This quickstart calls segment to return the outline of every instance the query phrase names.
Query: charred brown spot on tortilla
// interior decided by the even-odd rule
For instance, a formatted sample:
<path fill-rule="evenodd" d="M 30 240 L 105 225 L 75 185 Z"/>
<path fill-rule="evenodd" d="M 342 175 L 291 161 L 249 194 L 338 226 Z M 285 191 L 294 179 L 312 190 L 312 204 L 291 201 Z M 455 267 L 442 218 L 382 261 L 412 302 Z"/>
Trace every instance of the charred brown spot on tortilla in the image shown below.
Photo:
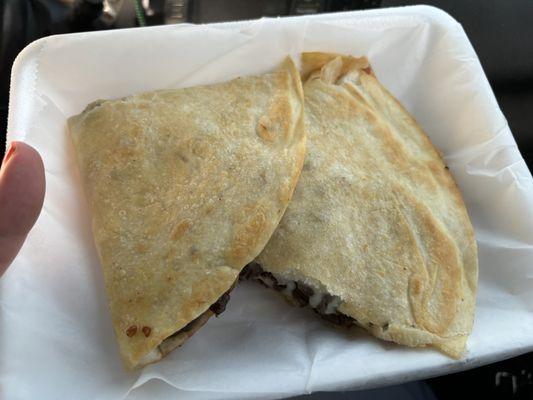
<path fill-rule="evenodd" d="M 268 288 L 274 289 L 280 292 L 292 302 L 300 307 L 309 306 L 321 317 L 331 323 L 343 327 L 351 327 L 357 324 L 357 320 L 353 318 L 338 312 L 337 308 L 341 300 L 329 294 L 323 294 L 316 292 L 308 285 L 299 281 L 280 281 L 271 273 L 263 270 L 260 264 L 252 262 L 243 269 L 239 277 L 240 280 L 248 280 L 255 281 Z"/>
<path fill-rule="evenodd" d="M 136 247 L 137 252 L 141 254 L 145 254 L 148 250 L 149 247 L 148 246 L 146 243 L 137 243 L 135 247 Z"/>
<path fill-rule="evenodd" d="M 137 332 L 137 326 L 133 325 L 127 328 L 129 329 L 126 330 L 126 334 L 129 338 L 130 337 L 134 336 Z"/>
<path fill-rule="evenodd" d="M 189 161 L 187 157 L 183 154 L 178 152 L 177 154 L 178 158 L 184 162 L 185 163 L 187 163 Z"/>
<path fill-rule="evenodd" d="M 174 228 L 171 235 L 172 240 L 178 240 L 185 233 L 191 228 L 192 224 L 191 220 L 185 219 L 181 221 L 174 227 Z"/>
<path fill-rule="evenodd" d="M 369 66 L 361 69 L 366 73 L 370 75 L 373 75 L 373 71 L 371 67 Z"/>
<path fill-rule="evenodd" d="M 225 259 L 227 263 L 226 265 L 235 265 L 244 264 L 250 255 L 250 249 L 254 249 L 259 245 L 258 241 L 261 236 L 260 233 L 265 231 L 269 226 L 269 221 L 265 212 L 264 204 L 258 202 L 246 207 L 246 216 L 235 231 L 233 237 L 230 247 L 226 254 Z"/>
<path fill-rule="evenodd" d="M 271 124 L 267 116 L 263 116 L 259 118 L 259 119 L 257 127 L 257 135 L 265 142 L 270 143 L 274 142 L 275 138 L 274 134 L 270 128 Z"/>
<path fill-rule="evenodd" d="M 147 326 L 143 326 L 145 327 L 142 327 L 142 331 L 145 337 L 149 337 L 151 333 L 151 328 Z"/>

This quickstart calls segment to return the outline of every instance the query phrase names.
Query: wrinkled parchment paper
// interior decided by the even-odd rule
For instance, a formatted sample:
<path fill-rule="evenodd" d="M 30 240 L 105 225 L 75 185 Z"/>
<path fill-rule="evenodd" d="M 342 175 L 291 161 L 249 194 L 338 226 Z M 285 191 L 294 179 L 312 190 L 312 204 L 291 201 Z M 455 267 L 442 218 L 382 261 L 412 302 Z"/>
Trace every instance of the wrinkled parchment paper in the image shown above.
<path fill-rule="evenodd" d="M 533 349 L 533 181 L 495 99 L 476 56 L 460 25 L 444 13 L 427 6 L 305 18 L 267 19 L 243 23 L 199 26 L 185 25 L 48 37 L 29 46 L 19 57 L 13 71 L 8 138 L 27 141 L 42 153 L 46 167 L 47 191 L 43 212 L 18 258 L 0 282 L 0 399 L 257 399 L 278 398 L 311 391 L 374 387 L 473 367 Z M 239 284 L 223 316 L 213 319 L 186 344 L 159 363 L 129 374 L 122 367 L 107 309 L 102 276 L 92 240 L 89 216 L 66 128 L 66 118 L 81 111 L 90 102 L 99 98 L 115 98 L 143 91 L 211 83 L 271 70 L 288 54 L 298 59 L 300 52 L 315 50 L 368 56 L 380 80 L 404 103 L 443 153 L 461 189 L 474 224 L 479 247 L 480 280 L 476 322 L 465 359 L 456 362 L 430 349 L 413 350 L 375 340 L 361 332 L 349 333 L 331 328 L 308 310 L 290 307 L 280 297 L 254 284 Z"/>

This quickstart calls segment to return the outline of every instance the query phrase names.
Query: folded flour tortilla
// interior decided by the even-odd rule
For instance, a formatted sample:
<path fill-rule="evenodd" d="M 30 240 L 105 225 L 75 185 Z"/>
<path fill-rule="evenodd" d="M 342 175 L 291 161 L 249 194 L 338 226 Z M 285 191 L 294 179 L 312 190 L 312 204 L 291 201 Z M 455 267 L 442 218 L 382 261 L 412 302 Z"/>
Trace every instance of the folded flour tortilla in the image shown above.
<path fill-rule="evenodd" d="M 92 212 L 94 237 L 103 270 L 111 314 L 121 353 L 127 366 L 135 367 L 156 361 L 182 343 L 213 315 L 222 312 L 241 269 L 262 250 L 278 223 L 291 197 L 303 164 L 305 149 L 305 134 L 303 128 L 303 95 L 299 74 L 291 60 L 287 59 L 277 71 L 269 74 L 241 78 L 221 84 L 145 93 L 118 100 L 94 102 L 80 115 L 70 118 L 69 125 L 87 198 Z"/>
<path fill-rule="evenodd" d="M 301 176 L 292 200 L 279 226 L 257 260 L 243 271 L 241 278 L 254 279 L 280 291 L 301 305 L 309 305 L 319 314 L 333 323 L 346 326 L 358 325 L 379 338 L 410 346 L 433 346 L 453 357 L 460 357 L 473 324 L 477 279 L 477 250 L 472 226 L 459 191 L 441 157 L 417 123 L 377 80 L 366 59 L 319 53 L 307 53 L 302 56 L 305 103 L 305 125 L 308 137 L 306 158 Z"/>

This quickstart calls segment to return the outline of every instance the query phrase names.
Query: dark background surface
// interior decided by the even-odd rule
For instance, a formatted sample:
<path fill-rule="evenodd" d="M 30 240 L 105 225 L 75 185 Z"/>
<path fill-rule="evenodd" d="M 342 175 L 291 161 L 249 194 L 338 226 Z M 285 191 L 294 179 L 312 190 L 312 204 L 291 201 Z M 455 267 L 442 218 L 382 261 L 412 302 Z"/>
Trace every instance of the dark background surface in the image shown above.
<path fill-rule="evenodd" d="M 521 151 L 531 170 L 533 159 L 533 0 L 431 0 L 422 3 L 436 6 L 446 11 L 462 24 L 478 55 Z M 15 56 L 28 43 L 40 37 L 57 33 L 138 26 L 133 0 L 108 0 L 106 5 L 119 9 L 118 15 L 102 13 L 102 0 L 0 0 L 0 140 L 5 141 L 10 69 Z M 403 399 L 447 399 L 470 393 L 481 398 L 533 399 L 533 354 L 527 354 L 516 358 L 469 371 L 413 383 L 362 392 L 322 393 L 301 397 L 309 400 L 380 399 L 388 398 Z M 144 10 L 142 15 L 147 24 L 158 24 L 166 22 L 208 22 L 257 18 L 262 16 L 291 15 L 419 4 L 413 1 L 397 0 L 200 0 L 191 1 L 151 0 L 149 10 Z"/>

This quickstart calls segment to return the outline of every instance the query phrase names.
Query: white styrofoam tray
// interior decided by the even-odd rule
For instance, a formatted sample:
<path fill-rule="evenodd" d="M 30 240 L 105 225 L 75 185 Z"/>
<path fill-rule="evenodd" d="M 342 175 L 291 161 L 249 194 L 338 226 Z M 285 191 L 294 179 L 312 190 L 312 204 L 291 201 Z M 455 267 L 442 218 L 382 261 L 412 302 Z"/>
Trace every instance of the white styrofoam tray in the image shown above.
<path fill-rule="evenodd" d="M 47 192 L 43 212 L 19 256 L 0 282 L 0 397 L 12 399 L 47 398 L 105 399 L 178 398 L 194 399 L 273 398 L 314 391 L 373 387 L 461 370 L 533 350 L 533 182 L 474 52 L 460 25 L 448 15 L 432 7 L 416 7 L 196 26 L 185 25 L 55 36 L 32 43 L 19 56 L 13 66 L 7 140 L 24 140 L 42 153 L 46 168 Z M 102 278 L 90 230 L 90 220 L 68 137 L 66 118 L 81 111 L 90 102 L 98 98 L 115 98 L 143 91 L 211 83 L 273 69 L 288 53 L 297 59 L 301 51 L 327 51 L 368 56 L 379 79 L 405 104 L 444 155 L 462 191 L 474 225 L 479 247 L 480 275 L 476 321 L 465 359 L 456 362 L 431 349 L 410 349 L 379 341 L 359 332 L 351 336 L 327 326 L 308 311 L 290 307 L 273 294 L 254 285 L 241 283 L 235 291 L 224 315 L 211 321 L 182 347 L 161 362 L 129 374 L 122 368 L 107 310 Z"/>

